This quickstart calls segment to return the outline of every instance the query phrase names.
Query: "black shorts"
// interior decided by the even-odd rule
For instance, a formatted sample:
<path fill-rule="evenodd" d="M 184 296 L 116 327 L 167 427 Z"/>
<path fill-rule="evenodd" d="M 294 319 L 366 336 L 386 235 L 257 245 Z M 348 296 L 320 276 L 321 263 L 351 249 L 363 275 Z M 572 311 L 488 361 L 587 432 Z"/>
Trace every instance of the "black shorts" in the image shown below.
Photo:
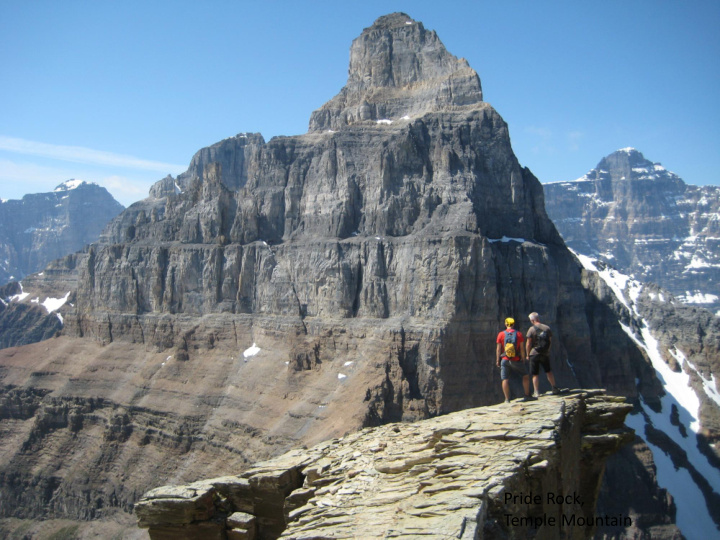
<path fill-rule="evenodd" d="M 532 351 L 529 357 L 530 369 L 530 374 L 533 376 L 538 375 L 540 366 L 542 366 L 546 374 L 552 371 L 550 364 L 550 360 L 549 355 L 536 352 Z"/>

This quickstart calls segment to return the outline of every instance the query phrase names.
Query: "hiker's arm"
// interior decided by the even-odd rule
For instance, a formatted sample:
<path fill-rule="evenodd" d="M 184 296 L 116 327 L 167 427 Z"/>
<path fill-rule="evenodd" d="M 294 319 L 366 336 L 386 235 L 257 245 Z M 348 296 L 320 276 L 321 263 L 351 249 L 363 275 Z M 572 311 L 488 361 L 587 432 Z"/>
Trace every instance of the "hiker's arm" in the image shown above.
<path fill-rule="evenodd" d="M 499 367 L 500 364 L 500 360 L 502 351 L 502 345 L 499 343 L 497 343 L 496 350 L 496 363 Z"/>
<path fill-rule="evenodd" d="M 526 342 L 525 340 L 526 345 L 525 349 L 526 355 L 526 357 L 529 357 L 529 354 L 532 349 L 532 337 L 528 336 L 526 336 Z"/>

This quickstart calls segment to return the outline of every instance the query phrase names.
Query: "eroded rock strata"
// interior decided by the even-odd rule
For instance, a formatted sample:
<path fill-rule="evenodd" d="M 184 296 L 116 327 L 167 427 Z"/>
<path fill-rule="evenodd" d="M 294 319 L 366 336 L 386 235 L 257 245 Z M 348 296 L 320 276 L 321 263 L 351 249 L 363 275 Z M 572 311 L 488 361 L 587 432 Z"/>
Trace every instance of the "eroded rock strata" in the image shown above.
<path fill-rule="evenodd" d="M 164 180 L 153 192 L 156 196 L 132 206 L 112 223 L 101 241 L 78 262 L 77 308 L 66 316 L 67 333 L 109 341 L 131 341 L 190 360 L 209 348 L 256 342 L 260 348 L 288 348 L 290 364 L 310 366 L 341 354 L 349 361 L 387 349 L 388 380 L 372 392 L 370 416 L 378 422 L 416 418 L 495 401 L 495 396 L 482 391 L 496 375 L 492 360 L 497 323 L 510 313 L 523 322 L 525 314 L 537 309 L 554 325 L 561 383 L 567 386 L 604 386 L 604 350 L 588 355 L 591 336 L 579 267 L 545 214 L 542 186 L 513 156 L 506 123 L 482 97 L 479 79 L 466 63 L 449 54 L 433 34 L 402 13 L 380 18 L 352 44 L 348 85 L 313 116 L 308 134 L 265 141 L 258 135 L 239 135 L 199 152 L 171 191 Z"/>
<path fill-rule="evenodd" d="M 206 480 L 189 485 L 160 487 L 147 493 L 135 507 L 140 527 L 148 528 L 152 540 L 195 538 L 385 538 L 393 536 L 447 538 L 496 538 L 557 537 L 582 539 L 591 537 L 598 524 L 613 523 L 628 525 L 632 518 L 624 514 L 597 515 L 596 499 L 605 459 L 634 437 L 622 422 L 632 406 L 594 391 L 559 397 L 547 396 L 537 402 L 471 409 L 411 424 L 392 424 L 364 430 L 302 450 L 297 450 L 252 467 L 239 475 Z"/>
<path fill-rule="evenodd" d="M 64 336 L 0 352 L 0 372 L 9 410 L 34 411 L 4 416 L 0 449 L 0 514 L 5 517 L 35 519 L 105 519 L 130 507 L 147 489 L 170 482 L 185 483 L 235 471 L 272 455 L 372 426 L 397 421 L 412 421 L 502 401 L 499 372 L 494 365 L 495 338 L 505 317 L 513 314 L 524 331 L 526 314 L 538 310 L 554 330 L 553 352 L 557 382 L 566 387 L 603 387 L 633 399 L 640 389 L 654 389 L 654 374 L 602 300 L 582 285 L 583 273 L 545 213 L 542 187 L 530 171 L 520 166 L 511 149 L 507 124 L 483 98 L 479 79 L 464 61 L 449 54 L 434 34 L 402 13 L 381 18 L 352 43 L 349 82 L 336 98 L 313 114 L 308 134 L 265 141 L 259 134 L 240 134 L 196 153 L 186 174 L 158 182 L 147 199 L 131 206 L 109 225 L 99 242 L 23 282 L 27 292 L 70 293 L 63 309 Z"/>

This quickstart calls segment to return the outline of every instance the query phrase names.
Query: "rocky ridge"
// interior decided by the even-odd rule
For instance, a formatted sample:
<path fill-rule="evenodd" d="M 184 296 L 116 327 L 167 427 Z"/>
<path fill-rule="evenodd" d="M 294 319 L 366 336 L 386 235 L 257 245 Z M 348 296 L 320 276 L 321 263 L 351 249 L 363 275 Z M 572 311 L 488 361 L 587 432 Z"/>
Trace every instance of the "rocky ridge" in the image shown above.
<path fill-rule="evenodd" d="M 720 187 L 687 185 L 682 179 L 659 164 L 647 160 L 637 149 L 625 148 L 603 158 L 596 167 L 580 179 L 570 182 L 557 182 L 544 185 L 547 212 L 570 248 L 580 253 L 595 257 L 642 281 L 656 283 L 685 303 L 701 306 L 716 311 L 720 310 Z"/>
<path fill-rule="evenodd" d="M 632 523 L 630 515 L 596 515 L 596 496 L 606 458 L 634 438 L 622 421 L 632 406 L 595 390 L 564 397 L 546 397 L 533 403 L 471 409 L 412 424 L 393 424 L 365 430 L 303 450 L 297 450 L 254 466 L 239 475 L 206 480 L 185 486 L 160 487 L 147 493 L 135 507 L 140 527 L 148 528 L 151 539 L 176 538 L 382 538 L 396 536 L 447 538 L 494 538 L 539 537 L 590 538 L 598 523 Z"/>
<path fill-rule="evenodd" d="M 101 519 L 127 508 L 146 490 L 161 483 L 184 483 L 231 471 L 287 449 L 393 421 L 412 421 L 501 401 L 499 373 L 494 367 L 494 339 L 505 316 L 539 311 L 555 331 L 556 376 L 561 386 L 603 387 L 631 398 L 653 395 L 658 383 L 644 356 L 620 327 L 617 317 L 583 282 L 583 271 L 545 213 L 542 185 L 514 158 L 506 123 L 481 97 L 478 76 L 444 50 L 436 37 L 404 14 L 380 18 L 355 41 L 349 81 L 340 97 L 314 115 L 308 134 L 265 141 L 259 134 L 242 134 L 197 152 L 185 174 L 160 180 L 146 200 L 136 203 L 114 219 L 96 245 L 54 264 L 55 271 L 22 282 L 31 299 L 41 290 L 61 297 L 75 283 L 63 312 L 64 337 L 0 352 L 0 373 L 7 401 L 3 429 L 12 435 L 1 439 L 0 512 L 3 517 Z M 38 455 L 54 455 L 57 460 L 35 460 Z M 29 399 L 34 407 L 18 407 Z"/>
<path fill-rule="evenodd" d="M 64 315 L 74 307 L 77 287 L 77 275 L 76 271 L 77 258 L 83 254 L 73 254 L 49 263 L 41 273 L 28 275 L 22 282 L 12 282 L 0 287 L 0 348 L 15 347 L 49 339 L 62 331 L 64 324 Z"/>
<path fill-rule="evenodd" d="M 0 285 L 12 280 L 19 281 L 29 274 L 41 271 L 49 262 L 80 250 L 86 245 L 96 241 L 106 224 L 124 209 L 105 189 L 96 184 L 75 180 L 69 180 L 59 185 L 53 192 L 27 195 L 20 200 L 5 200 L 0 203 Z"/>

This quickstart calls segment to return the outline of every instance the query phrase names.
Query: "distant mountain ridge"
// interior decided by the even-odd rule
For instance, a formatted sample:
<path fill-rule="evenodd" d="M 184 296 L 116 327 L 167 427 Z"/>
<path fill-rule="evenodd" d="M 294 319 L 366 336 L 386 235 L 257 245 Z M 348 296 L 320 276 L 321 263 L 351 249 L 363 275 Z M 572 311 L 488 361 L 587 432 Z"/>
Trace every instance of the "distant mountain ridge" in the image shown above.
<path fill-rule="evenodd" d="M 123 210 L 124 206 L 115 200 L 106 189 L 94 183 L 73 179 L 62 183 L 52 192 L 25 195 L 21 200 L 3 200 L 0 204 L 0 284 L 13 280 L 19 280 L 29 274 L 42 270 L 50 261 L 80 250 L 86 245 L 97 240 L 105 225 Z"/>
<path fill-rule="evenodd" d="M 546 209 L 568 246 L 580 253 L 595 257 L 642 281 L 655 283 L 671 292 L 683 302 L 708 308 L 717 313 L 720 309 L 720 188 L 716 186 L 694 186 L 686 184 L 681 178 L 663 167 L 646 159 L 641 152 L 633 148 L 623 148 L 602 159 L 598 165 L 584 176 L 574 181 L 544 184 Z"/>

